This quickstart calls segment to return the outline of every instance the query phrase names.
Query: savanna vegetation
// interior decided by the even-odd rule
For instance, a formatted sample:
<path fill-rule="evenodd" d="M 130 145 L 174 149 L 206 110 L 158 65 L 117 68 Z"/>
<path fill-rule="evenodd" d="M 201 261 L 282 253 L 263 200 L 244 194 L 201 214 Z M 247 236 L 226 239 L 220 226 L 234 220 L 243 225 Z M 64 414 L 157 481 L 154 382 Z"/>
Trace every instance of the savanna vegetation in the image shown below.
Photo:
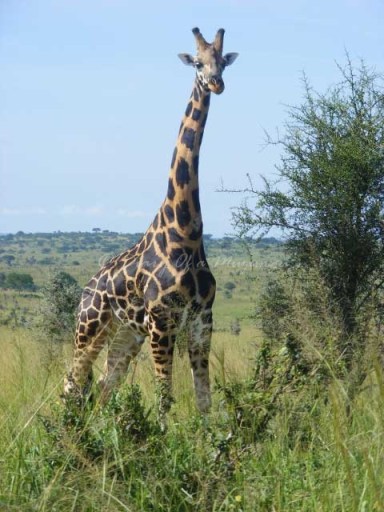
<path fill-rule="evenodd" d="M 95 229 L 92 233 L 17 234 L 0 236 L 0 412 L 0 510 L 37 511 L 374 511 L 384 510 L 384 423 L 383 320 L 384 100 L 380 78 L 363 66 L 355 70 L 349 61 L 341 70 L 342 82 L 324 95 L 317 95 L 305 80 L 304 104 L 291 110 L 284 139 L 270 142 L 282 144 L 282 163 L 277 167 L 284 184 L 266 182 L 265 190 L 255 190 L 250 180 L 247 203 L 234 212 L 234 223 L 240 238 L 206 239 L 207 253 L 218 283 L 211 361 L 214 404 L 208 419 L 196 413 L 183 338 L 178 340 L 174 384 L 176 402 L 171 411 L 167 432 L 161 432 L 156 420 L 154 377 L 149 352 L 144 350 L 107 406 L 96 404 L 79 412 L 76 404 L 63 405 L 60 398 L 64 373 L 70 357 L 74 312 L 80 288 L 104 260 L 135 242 L 141 234 L 125 235 Z M 272 226 L 281 228 L 284 244 L 264 235 Z M 252 236 L 261 231 L 265 237 L 257 243 Z"/>

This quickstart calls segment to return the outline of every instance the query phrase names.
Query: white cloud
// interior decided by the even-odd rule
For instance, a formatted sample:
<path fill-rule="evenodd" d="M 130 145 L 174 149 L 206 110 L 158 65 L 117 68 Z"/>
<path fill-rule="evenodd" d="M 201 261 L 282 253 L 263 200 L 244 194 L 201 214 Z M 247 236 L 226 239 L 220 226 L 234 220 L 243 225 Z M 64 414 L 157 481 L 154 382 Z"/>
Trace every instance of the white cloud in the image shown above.
<path fill-rule="evenodd" d="M 129 210 L 121 208 L 117 210 L 117 214 L 120 216 L 126 217 L 129 218 L 145 218 L 147 217 L 147 213 L 142 211 L 136 210 Z"/>
<path fill-rule="evenodd" d="M 0 214 L 3 215 L 11 216 L 32 215 L 43 215 L 47 214 L 47 211 L 43 208 L 39 207 L 25 208 L 12 208 L 4 207 L 0 209 Z"/>
<path fill-rule="evenodd" d="M 60 215 L 72 215 L 77 214 L 79 213 L 79 209 L 77 206 L 73 205 L 65 205 L 59 210 Z"/>
<path fill-rule="evenodd" d="M 98 216 L 104 213 L 104 208 L 101 206 L 82 207 L 75 205 L 65 205 L 59 210 L 59 214 L 64 216 L 77 215 Z"/>
<path fill-rule="evenodd" d="M 94 207 L 89 207 L 84 209 L 84 213 L 87 215 L 93 216 L 97 216 L 103 214 L 104 212 L 104 208 L 100 206 L 92 206 Z"/>

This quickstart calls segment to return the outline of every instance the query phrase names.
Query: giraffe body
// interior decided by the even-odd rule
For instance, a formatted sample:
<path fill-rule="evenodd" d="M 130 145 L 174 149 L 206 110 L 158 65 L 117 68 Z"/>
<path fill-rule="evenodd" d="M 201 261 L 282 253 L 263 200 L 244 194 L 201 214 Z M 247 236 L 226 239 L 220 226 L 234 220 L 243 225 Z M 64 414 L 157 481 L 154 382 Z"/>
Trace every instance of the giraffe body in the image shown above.
<path fill-rule="evenodd" d="M 108 353 L 103 374 L 99 381 L 101 395 L 105 400 L 111 391 L 125 376 L 130 362 L 139 352 L 147 336 L 150 340 L 156 375 L 160 388 L 159 412 L 162 418 L 171 405 L 172 363 L 175 342 L 178 331 L 186 330 L 188 337 L 188 348 L 198 408 L 203 412 L 208 411 L 211 403 L 209 380 L 209 354 L 212 329 L 212 307 L 215 295 L 215 280 L 209 268 L 204 252 L 198 178 L 199 154 L 210 102 L 211 91 L 220 94 L 224 88 L 221 76 L 224 67 L 232 63 L 237 54 L 222 55 L 223 29 L 219 30 L 214 43 L 208 45 L 198 29 L 193 29 L 197 41 L 198 53 L 196 57 L 182 54 L 180 59 L 196 68 L 196 80 L 182 121 L 176 146 L 173 154 L 166 198 L 146 233 L 134 247 L 108 261 L 84 288 L 79 308 L 73 367 L 66 380 L 65 393 L 86 392 L 92 379 L 92 366 L 102 348 L 108 343 Z"/>

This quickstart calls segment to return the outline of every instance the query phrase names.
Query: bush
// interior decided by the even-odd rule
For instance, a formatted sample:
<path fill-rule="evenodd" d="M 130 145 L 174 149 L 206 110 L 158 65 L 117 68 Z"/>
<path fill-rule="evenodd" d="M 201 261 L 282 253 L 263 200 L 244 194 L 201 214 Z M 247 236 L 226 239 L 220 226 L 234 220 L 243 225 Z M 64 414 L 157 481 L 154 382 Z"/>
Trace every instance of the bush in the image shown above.
<path fill-rule="evenodd" d="M 42 289 L 43 298 L 41 302 L 40 315 L 38 322 L 39 331 L 45 339 L 54 342 L 62 342 L 72 335 L 74 330 L 76 317 L 75 315 L 81 296 L 81 288 L 73 277 L 68 273 L 61 271 L 55 271 Z"/>
<path fill-rule="evenodd" d="M 5 263 L 9 266 L 12 266 L 16 260 L 15 256 L 11 255 L 4 255 L 0 257 L 0 261 Z"/>
<path fill-rule="evenodd" d="M 273 435 L 284 411 L 289 411 L 289 424 L 286 420 L 287 442 L 293 445 L 313 442 L 313 433 L 308 432 L 307 420 L 315 421 L 316 410 L 314 404 L 324 404 L 328 399 L 328 388 L 335 378 L 349 378 L 345 366 L 339 357 L 337 344 L 342 330 L 340 319 L 335 316 L 328 302 L 323 283 L 315 274 L 307 274 L 306 279 L 297 280 L 294 273 L 275 273 L 269 277 L 260 296 L 255 314 L 255 319 L 262 331 L 263 337 L 256 355 L 252 378 L 216 385 L 223 396 L 223 405 L 227 408 L 234 435 L 241 436 L 245 443 L 258 443 Z"/>
<path fill-rule="evenodd" d="M 232 321 L 230 327 L 231 333 L 236 336 L 239 336 L 241 332 L 241 327 L 239 319 L 236 319 Z"/>
<path fill-rule="evenodd" d="M 26 273 L 9 272 L 11 273 L 5 274 L 3 273 L 0 279 L 0 286 L 3 288 L 8 288 L 20 291 L 36 291 L 36 286 L 31 275 Z"/>
<path fill-rule="evenodd" d="M 53 257 L 45 257 L 40 260 L 37 262 L 41 265 L 53 265 L 55 262 L 55 258 Z"/>
<path fill-rule="evenodd" d="M 124 386 L 114 393 L 106 406 L 93 408 L 86 406 L 80 411 L 76 403 L 67 403 L 65 409 L 55 406 L 52 414 L 42 419 L 51 444 L 47 446 L 49 465 L 48 470 L 52 475 L 64 473 L 69 478 L 72 472 L 77 475 L 91 467 L 104 467 L 104 478 L 121 484 L 123 492 L 135 510 L 174 510 L 187 511 L 214 510 L 215 503 L 235 502 L 228 490 L 228 486 L 236 487 L 236 465 L 241 455 L 241 448 L 233 446 L 227 431 L 205 425 L 201 418 L 193 417 L 182 425 L 177 425 L 164 433 L 143 404 L 140 388 L 136 385 Z M 228 510 L 241 510 L 231 506 Z"/>

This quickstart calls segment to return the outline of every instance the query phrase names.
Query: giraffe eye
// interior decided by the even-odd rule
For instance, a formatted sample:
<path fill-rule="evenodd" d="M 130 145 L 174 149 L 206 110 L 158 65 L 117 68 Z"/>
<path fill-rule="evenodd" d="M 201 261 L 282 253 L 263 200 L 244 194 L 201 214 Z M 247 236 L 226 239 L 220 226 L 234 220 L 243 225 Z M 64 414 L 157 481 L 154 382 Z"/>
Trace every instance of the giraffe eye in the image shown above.
<path fill-rule="evenodd" d="M 201 69 L 203 66 L 204 65 L 200 62 L 195 62 L 195 65 L 196 69 Z"/>

